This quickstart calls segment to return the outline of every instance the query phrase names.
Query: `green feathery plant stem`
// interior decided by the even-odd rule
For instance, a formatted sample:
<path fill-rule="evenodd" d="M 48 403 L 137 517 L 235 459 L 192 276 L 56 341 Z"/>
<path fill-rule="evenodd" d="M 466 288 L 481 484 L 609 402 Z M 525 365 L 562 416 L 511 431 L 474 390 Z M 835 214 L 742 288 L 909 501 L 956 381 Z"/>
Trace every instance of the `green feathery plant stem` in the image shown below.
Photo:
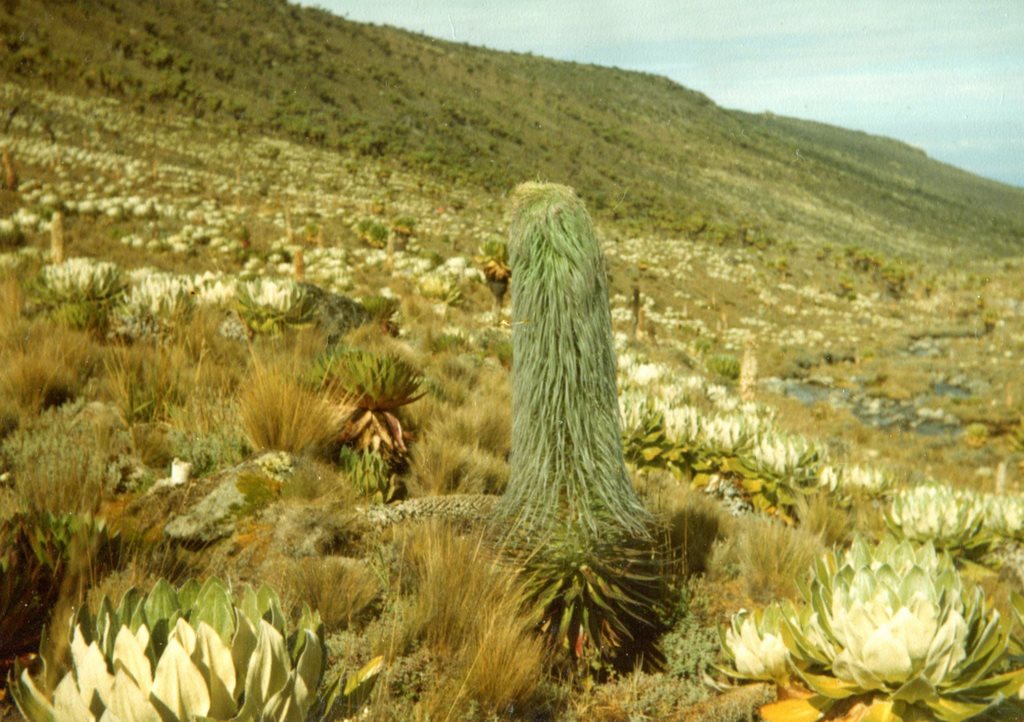
<path fill-rule="evenodd" d="M 541 534 L 565 523 L 593 535 L 607 524 L 640 537 L 648 537 L 650 518 L 634 491 L 623 457 L 605 262 L 585 207 L 571 188 L 552 184 L 525 183 L 516 188 L 508 254 L 512 271 L 512 418 L 511 480 L 496 512 L 512 521 L 512 528 Z"/>

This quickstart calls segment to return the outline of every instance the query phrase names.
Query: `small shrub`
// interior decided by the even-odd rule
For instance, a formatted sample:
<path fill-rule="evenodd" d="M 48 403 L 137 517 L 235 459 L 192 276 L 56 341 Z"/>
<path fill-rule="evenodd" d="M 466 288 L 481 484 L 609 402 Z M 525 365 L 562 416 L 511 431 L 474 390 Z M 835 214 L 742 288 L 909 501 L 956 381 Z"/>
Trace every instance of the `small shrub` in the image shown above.
<path fill-rule="evenodd" d="M 717 354 L 708 358 L 705 364 L 708 371 L 717 377 L 731 381 L 735 381 L 739 378 L 741 367 L 740 361 L 734 354 Z"/>
<path fill-rule="evenodd" d="M 15 489 L 25 508 L 40 513 L 95 512 L 105 493 L 114 489 L 120 483 L 120 471 L 115 459 L 127 449 L 120 447 L 122 439 L 116 435 L 105 435 L 100 427 L 81 416 L 83 406 L 79 404 L 71 404 L 43 412 L 38 418 L 22 426 L 4 440 L 0 451 L 13 472 Z"/>
<path fill-rule="evenodd" d="M 361 241 L 374 248 L 385 248 L 389 234 L 388 228 L 379 222 L 372 219 L 366 218 L 357 223 L 355 230 Z"/>

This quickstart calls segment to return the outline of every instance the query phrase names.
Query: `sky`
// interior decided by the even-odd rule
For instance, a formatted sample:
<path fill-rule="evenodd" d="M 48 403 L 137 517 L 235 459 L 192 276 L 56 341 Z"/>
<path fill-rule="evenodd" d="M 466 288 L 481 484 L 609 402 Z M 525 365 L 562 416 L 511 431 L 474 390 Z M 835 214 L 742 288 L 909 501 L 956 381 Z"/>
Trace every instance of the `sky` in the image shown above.
<path fill-rule="evenodd" d="M 355 21 L 391 25 L 458 42 L 660 74 L 706 95 L 722 107 L 809 119 L 899 139 L 924 150 L 929 156 L 990 178 L 1024 187 L 1024 0 L 570 0 L 301 0 Z"/>

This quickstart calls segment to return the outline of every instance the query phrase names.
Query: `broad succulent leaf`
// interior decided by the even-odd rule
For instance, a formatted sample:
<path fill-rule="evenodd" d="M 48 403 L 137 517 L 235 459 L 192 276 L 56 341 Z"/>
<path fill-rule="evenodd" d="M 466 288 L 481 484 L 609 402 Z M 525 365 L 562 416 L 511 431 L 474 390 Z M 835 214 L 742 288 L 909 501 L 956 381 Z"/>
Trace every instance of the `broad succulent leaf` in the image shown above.
<path fill-rule="evenodd" d="M 237 601 L 219 581 L 211 580 L 201 586 L 194 583 L 177 590 L 159 582 L 147 597 L 130 590 L 116 609 L 106 600 L 95 617 L 82 609 L 72 618 L 71 669 L 49 695 L 40 691 L 27 672 L 21 672 L 11 694 L 29 722 L 257 722 L 304 722 L 313 707 L 325 666 L 323 627 L 318 615 L 304 608 L 299 627 L 286 637 L 285 620 L 276 594 L 268 587 L 242 590 Z M 149 623 L 162 630 L 162 637 L 151 633 Z"/>
<path fill-rule="evenodd" d="M 172 719 L 185 720 L 198 715 L 206 715 L 210 710 L 210 694 L 202 675 L 177 638 L 173 637 L 168 640 L 155 671 L 151 697 L 162 704 L 162 708 L 172 715 Z"/>

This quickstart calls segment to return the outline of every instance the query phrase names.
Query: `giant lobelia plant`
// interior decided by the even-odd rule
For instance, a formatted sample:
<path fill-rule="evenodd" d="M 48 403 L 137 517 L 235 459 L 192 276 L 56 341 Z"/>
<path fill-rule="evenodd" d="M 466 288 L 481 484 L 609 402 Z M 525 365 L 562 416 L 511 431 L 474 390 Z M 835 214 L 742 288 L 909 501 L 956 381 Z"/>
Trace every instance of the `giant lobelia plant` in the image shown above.
<path fill-rule="evenodd" d="M 561 185 L 526 183 L 516 188 L 509 247 L 512 282 L 512 441 L 510 482 L 495 512 L 508 546 L 520 562 L 538 607 L 541 628 L 554 650 L 566 653 L 574 668 L 588 674 L 609 666 L 628 667 L 638 660 L 658 662 L 656 646 L 660 584 L 651 543 L 651 518 L 636 495 L 624 463 L 605 263 L 587 211 L 572 189 Z"/>
<path fill-rule="evenodd" d="M 633 489 L 623 457 L 605 263 L 586 209 L 571 188 L 553 184 L 525 183 L 516 188 L 514 214 L 510 231 L 509 258 L 512 271 L 512 439 L 510 483 L 497 509 L 519 525 L 542 531 L 568 523 L 592 534 L 607 525 L 641 536 L 647 535 L 650 518 Z"/>

